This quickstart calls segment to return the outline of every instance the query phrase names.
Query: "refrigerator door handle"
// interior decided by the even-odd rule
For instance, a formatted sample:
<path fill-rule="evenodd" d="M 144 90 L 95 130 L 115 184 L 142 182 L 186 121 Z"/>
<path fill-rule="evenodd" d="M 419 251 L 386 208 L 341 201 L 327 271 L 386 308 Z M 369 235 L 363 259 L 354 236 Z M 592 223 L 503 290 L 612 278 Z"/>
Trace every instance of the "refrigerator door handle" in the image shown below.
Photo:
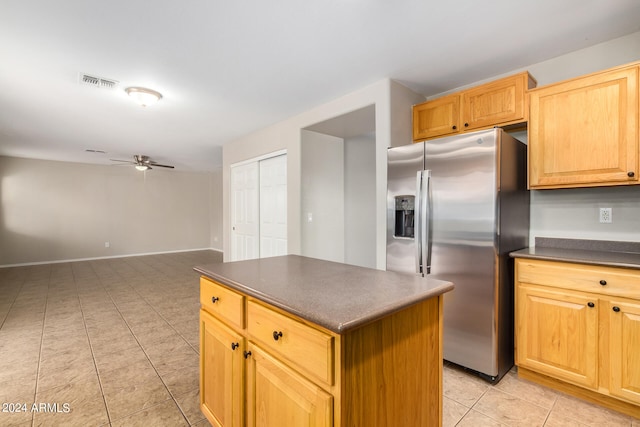
<path fill-rule="evenodd" d="M 416 184 L 416 198 L 414 203 L 415 209 L 414 234 L 415 261 L 416 273 L 421 274 L 423 273 L 422 264 L 422 230 L 423 226 L 422 219 L 422 191 L 423 171 L 417 171 Z"/>
<path fill-rule="evenodd" d="M 422 173 L 422 181 L 420 199 L 420 211 L 422 215 L 420 222 L 421 245 L 422 251 L 421 258 L 422 271 L 425 275 L 430 274 L 431 260 L 432 238 L 432 189 L 431 170 L 424 170 Z"/>

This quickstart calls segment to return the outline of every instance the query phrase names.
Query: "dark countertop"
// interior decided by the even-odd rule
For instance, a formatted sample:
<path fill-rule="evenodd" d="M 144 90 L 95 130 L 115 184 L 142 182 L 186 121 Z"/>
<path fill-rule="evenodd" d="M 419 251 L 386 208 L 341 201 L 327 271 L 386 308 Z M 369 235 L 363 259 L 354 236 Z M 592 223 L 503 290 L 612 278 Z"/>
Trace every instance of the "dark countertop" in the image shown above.
<path fill-rule="evenodd" d="M 391 314 L 416 303 L 439 295 L 453 289 L 454 285 L 449 282 L 406 274 L 377 270 L 293 255 L 197 266 L 194 270 L 237 291 L 256 298 L 337 333 L 343 333 Z"/>
<path fill-rule="evenodd" d="M 536 238 L 536 246 L 509 253 L 511 257 L 571 262 L 585 264 L 640 269 L 640 242 L 624 242 L 591 240 L 544 238 Z"/>

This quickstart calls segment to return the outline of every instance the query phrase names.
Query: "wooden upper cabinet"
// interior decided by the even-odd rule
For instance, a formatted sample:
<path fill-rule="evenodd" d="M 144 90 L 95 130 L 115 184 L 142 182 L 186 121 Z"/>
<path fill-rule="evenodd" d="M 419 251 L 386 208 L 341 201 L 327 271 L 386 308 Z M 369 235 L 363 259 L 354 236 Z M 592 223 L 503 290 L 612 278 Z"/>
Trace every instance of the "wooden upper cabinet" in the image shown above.
<path fill-rule="evenodd" d="M 530 114 L 528 130 L 529 162 L 529 188 L 558 188 L 637 184 L 640 173 L 638 169 L 639 144 L 638 139 L 638 64 L 589 75 L 536 89 L 530 92 Z"/>
<path fill-rule="evenodd" d="M 476 87 L 439 98 L 414 106 L 413 111 L 413 139 L 417 141 L 500 125 L 505 125 L 526 122 L 528 109 L 526 103 L 526 91 L 536 85 L 535 80 L 526 72 L 518 74 L 487 83 Z"/>
<path fill-rule="evenodd" d="M 459 126 L 460 95 L 453 95 L 440 98 L 414 106 L 413 111 L 413 140 L 420 140 L 448 135 L 458 132 Z"/>
<path fill-rule="evenodd" d="M 518 123 L 526 121 L 528 111 L 525 100 L 526 90 L 535 87 L 535 80 L 525 72 L 489 83 L 466 91 L 462 93 L 462 108 L 463 126 L 465 130 L 472 130 L 501 124 Z"/>

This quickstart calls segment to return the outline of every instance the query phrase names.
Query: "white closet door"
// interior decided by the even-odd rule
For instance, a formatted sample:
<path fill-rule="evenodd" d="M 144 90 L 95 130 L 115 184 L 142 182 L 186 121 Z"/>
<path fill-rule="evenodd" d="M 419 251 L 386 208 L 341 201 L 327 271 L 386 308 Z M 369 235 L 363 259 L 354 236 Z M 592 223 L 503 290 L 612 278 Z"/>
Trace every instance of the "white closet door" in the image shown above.
<path fill-rule="evenodd" d="M 260 258 L 259 243 L 259 191 L 258 162 L 253 162 L 246 164 L 231 167 L 231 261 Z"/>
<path fill-rule="evenodd" d="M 283 255 L 287 255 L 287 155 L 282 155 L 266 159 L 259 162 L 260 176 L 260 257 L 267 257 Z"/>

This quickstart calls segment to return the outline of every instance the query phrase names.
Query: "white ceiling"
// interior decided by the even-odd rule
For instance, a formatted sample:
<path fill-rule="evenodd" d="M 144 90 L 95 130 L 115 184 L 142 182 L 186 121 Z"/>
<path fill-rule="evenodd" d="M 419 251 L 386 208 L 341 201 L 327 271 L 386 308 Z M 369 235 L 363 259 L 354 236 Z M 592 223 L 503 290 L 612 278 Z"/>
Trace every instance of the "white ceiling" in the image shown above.
<path fill-rule="evenodd" d="M 110 164 L 109 158 L 128 159 L 134 154 L 147 154 L 160 163 L 174 164 L 178 170 L 212 170 L 221 164 L 221 146 L 239 137 L 388 77 L 428 96 L 538 62 L 640 30 L 640 2 L 636 0 L 438 0 L 269 0 L 55 0 L 0 0 L 0 155 L 91 163 Z M 129 86 L 145 86 L 161 92 L 164 97 L 157 105 L 143 108 L 127 99 L 123 89 Z M 80 72 L 120 81 L 117 90 L 99 89 L 77 83 Z M 88 153 L 85 149 L 104 150 L 108 154 Z"/>

